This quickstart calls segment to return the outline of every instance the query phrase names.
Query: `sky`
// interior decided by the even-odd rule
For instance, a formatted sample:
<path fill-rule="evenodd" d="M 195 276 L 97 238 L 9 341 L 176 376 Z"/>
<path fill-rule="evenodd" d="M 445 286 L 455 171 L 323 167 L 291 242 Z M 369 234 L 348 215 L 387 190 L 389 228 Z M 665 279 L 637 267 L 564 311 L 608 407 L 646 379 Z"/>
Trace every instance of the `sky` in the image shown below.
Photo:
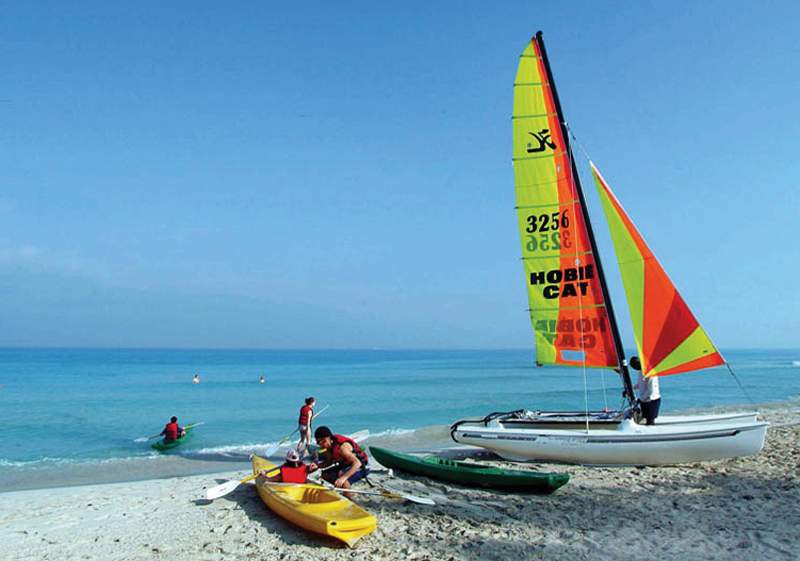
<path fill-rule="evenodd" d="M 793 2 L 491 2 L 385 3 L 146 2 L 5 3 L 0 32 L 0 346 L 276 348 L 527 348 L 533 345 L 515 215 L 511 143 L 512 86 L 519 55 L 534 32 L 542 29 L 565 115 L 581 146 L 598 166 L 706 331 L 720 348 L 797 348 L 800 310 L 798 279 L 800 43 L 796 36 L 800 5 Z M 583 156 L 580 166 L 625 345 L 634 346 L 613 250 Z"/>

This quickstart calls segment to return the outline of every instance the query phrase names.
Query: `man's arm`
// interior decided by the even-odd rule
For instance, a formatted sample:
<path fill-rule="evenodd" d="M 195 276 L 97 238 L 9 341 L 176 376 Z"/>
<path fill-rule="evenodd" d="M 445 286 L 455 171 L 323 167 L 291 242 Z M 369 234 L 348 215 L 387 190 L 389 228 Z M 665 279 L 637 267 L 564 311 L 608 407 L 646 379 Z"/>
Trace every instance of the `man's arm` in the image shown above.
<path fill-rule="evenodd" d="M 349 464 L 349 468 L 337 479 L 335 485 L 340 488 L 344 483 L 362 467 L 362 464 L 353 452 L 352 446 L 348 443 L 344 443 L 340 449 L 340 453 L 346 463 Z"/>

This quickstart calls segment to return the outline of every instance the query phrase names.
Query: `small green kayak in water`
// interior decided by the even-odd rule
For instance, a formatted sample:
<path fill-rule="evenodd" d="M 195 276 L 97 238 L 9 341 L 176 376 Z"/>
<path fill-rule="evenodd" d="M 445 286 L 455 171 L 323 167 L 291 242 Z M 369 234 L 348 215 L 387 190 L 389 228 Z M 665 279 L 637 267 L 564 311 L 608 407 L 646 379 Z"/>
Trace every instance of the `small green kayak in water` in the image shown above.
<path fill-rule="evenodd" d="M 552 473 L 489 467 L 474 463 L 451 460 L 434 456 L 418 457 L 372 446 L 368 448 L 373 457 L 383 466 L 437 479 L 469 486 L 473 486 L 538 493 L 551 493 L 568 482 L 571 475 L 564 473 Z"/>
<path fill-rule="evenodd" d="M 170 442 L 166 442 L 162 439 L 151 445 L 151 448 L 161 452 L 170 450 L 175 448 L 181 445 L 190 439 L 192 435 L 192 426 L 188 424 L 185 428 L 185 432 L 184 436 Z"/>

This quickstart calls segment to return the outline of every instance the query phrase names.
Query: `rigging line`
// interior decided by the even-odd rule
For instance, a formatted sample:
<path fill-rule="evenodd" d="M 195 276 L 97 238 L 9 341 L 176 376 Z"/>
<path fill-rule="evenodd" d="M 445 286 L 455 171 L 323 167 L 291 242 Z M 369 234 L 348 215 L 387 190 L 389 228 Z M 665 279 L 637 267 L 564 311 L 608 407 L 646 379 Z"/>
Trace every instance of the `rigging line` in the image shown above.
<path fill-rule="evenodd" d="M 585 419 L 585 429 L 588 436 L 590 430 L 589 413 L 588 381 L 586 364 L 587 360 L 585 341 L 581 336 L 580 341 L 582 356 L 582 371 L 584 391 Z M 583 312 L 584 306 L 582 300 L 582 294 L 578 290 L 578 311 L 580 324 L 583 325 Z M 578 216 L 577 209 L 578 199 L 573 196 L 571 203 L 573 212 L 573 216 Z M 572 167 L 573 155 L 570 148 L 566 153 L 571 171 Z M 580 255 L 575 255 L 575 259 L 574 263 L 577 268 L 581 265 L 581 259 Z M 577 189 L 577 185 L 573 183 L 573 189 Z"/>
<path fill-rule="evenodd" d="M 567 122 L 563 121 L 564 126 L 567 130 L 570 136 L 573 141 L 572 145 L 577 146 L 587 160 L 591 163 L 591 159 L 588 153 L 581 143 L 580 143 L 572 130 Z M 604 369 L 601 373 L 601 381 L 603 392 L 604 405 L 606 410 L 608 410 L 607 390 L 605 383 L 605 373 Z M 588 429 L 588 420 L 587 422 L 587 431 Z"/>
<path fill-rule="evenodd" d="M 726 360 L 725 364 L 729 372 L 732 376 L 736 382 L 742 392 L 748 400 L 753 407 L 756 408 L 756 403 L 744 387 L 736 374 L 729 363 Z M 762 412 L 762 416 L 766 419 L 766 414 L 765 416 Z"/>
<path fill-rule="evenodd" d="M 609 410 L 608 406 L 607 393 L 605 382 L 605 370 L 601 370 L 601 381 L 603 392 L 604 406 L 604 410 L 607 411 Z"/>
<path fill-rule="evenodd" d="M 569 125 L 565 120 L 564 125 L 573 141 L 575 146 L 576 144 L 580 150 L 583 154 L 586 159 L 591 162 L 592 161 L 588 153 L 581 143 L 580 143 L 572 130 Z"/>
<path fill-rule="evenodd" d="M 583 153 L 583 157 L 591 162 L 592 160 L 589 156 L 589 154 L 583 146 L 578 140 L 568 123 L 564 120 L 564 126 L 572 139 L 572 143 L 569 147 L 576 146 Z M 606 375 L 605 370 L 601 372 L 600 380 L 603 385 L 603 403 L 605 404 L 605 408 L 608 409 L 608 398 L 606 386 Z"/>

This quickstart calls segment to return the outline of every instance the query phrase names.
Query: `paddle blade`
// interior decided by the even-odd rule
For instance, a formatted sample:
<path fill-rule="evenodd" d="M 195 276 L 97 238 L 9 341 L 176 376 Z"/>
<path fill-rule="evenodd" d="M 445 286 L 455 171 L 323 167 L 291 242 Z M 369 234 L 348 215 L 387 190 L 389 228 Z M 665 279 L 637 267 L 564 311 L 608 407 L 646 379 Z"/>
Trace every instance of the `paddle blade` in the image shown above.
<path fill-rule="evenodd" d="M 206 500 L 212 500 L 224 496 L 232 492 L 239 486 L 241 482 L 237 480 L 231 480 L 224 483 L 214 487 L 207 489 L 206 494 Z"/>
<path fill-rule="evenodd" d="M 413 495 L 408 495 L 404 494 L 402 495 L 397 495 L 401 498 L 409 501 L 414 503 L 431 506 L 435 506 L 436 505 L 435 501 L 429 498 L 421 497 Z"/>
<path fill-rule="evenodd" d="M 282 443 L 272 444 L 269 448 L 268 447 L 264 454 L 264 457 L 270 457 L 276 454 Z"/>

